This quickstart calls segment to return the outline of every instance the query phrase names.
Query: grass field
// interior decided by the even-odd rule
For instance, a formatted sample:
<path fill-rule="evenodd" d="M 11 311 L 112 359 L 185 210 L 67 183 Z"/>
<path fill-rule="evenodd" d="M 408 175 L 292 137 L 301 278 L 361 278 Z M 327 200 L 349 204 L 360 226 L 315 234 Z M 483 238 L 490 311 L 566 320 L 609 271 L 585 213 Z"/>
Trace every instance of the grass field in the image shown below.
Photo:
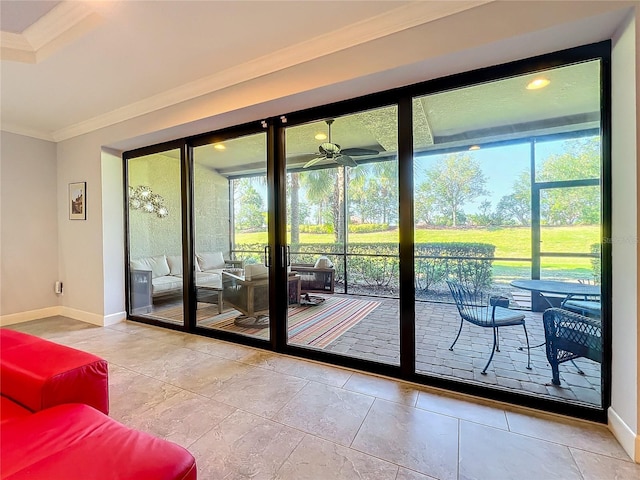
<path fill-rule="evenodd" d="M 440 242 L 469 242 L 488 243 L 496 246 L 495 256 L 501 258 L 517 258 L 524 259 L 531 258 L 531 229 L 527 227 L 507 227 L 503 228 L 479 228 L 416 229 L 415 234 L 415 243 Z M 600 243 L 600 226 L 580 226 L 564 227 L 541 227 L 541 251 L 551 253 L 591 253 L 591 244 Z M 542 268 L 546 278 L 554 276 L 561 278 L 567 276 L 575 278 L 589 278 L 591 274 L 591 262 L 589 258 L 542 258 Z M 503 277 L 526 276 L 530 274 L 530 261 L 494 261 L 494 279 L 497 280 Z M 399 241 L 398 229 L 380 232 L 349 234 L 348 241 L 355 243 L 387 243 Z M 255 232 L 251 233 L 236 233 L 236 243 L 266 243 L 267 237 L 266 232 Z M 306 244 L 323 243 L 330 243 L 334 241 L 333 234 L 318 234 L 300 233 L 300 242 Z"/>

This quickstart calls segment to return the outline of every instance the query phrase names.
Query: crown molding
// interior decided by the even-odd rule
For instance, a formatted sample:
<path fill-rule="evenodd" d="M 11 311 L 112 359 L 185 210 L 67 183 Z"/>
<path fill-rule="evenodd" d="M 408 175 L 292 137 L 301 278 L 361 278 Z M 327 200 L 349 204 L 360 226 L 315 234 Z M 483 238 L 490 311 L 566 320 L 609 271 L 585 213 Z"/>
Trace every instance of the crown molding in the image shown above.
<path fill-rule="evenodd" d="M 77 123 L 56 131 L 51 135 L 57 141 L 62 141 L 124 121 L 244 82 L 380 38 L 488 3 L 495 0 L 473 0 L 469 1 L 441 2 L 416 1 L 345 27 L 329 32 L 228 69 L 114 110 L 82 122 Z"/>
<path fill-rule="evenodd" d="M 74 41 L 97 25 L 101 19 L 85 2 L 65 1 L 62 2 L 20 34 L 5 32 L 0 32 L 0 38 L 2 45 L 0 52 L 0 59 L 27 63 L 38 63 L 56 51 Z"/>
<path fill-rule="evenodd" d="M 47 132 L 30 128 L 25 128 L 18 126 L 4 123 L 0 126 L 0 130 L 6 132 L 38 139 L 52 142 L 56 142 L 56 141 L 52 134 Z"/>

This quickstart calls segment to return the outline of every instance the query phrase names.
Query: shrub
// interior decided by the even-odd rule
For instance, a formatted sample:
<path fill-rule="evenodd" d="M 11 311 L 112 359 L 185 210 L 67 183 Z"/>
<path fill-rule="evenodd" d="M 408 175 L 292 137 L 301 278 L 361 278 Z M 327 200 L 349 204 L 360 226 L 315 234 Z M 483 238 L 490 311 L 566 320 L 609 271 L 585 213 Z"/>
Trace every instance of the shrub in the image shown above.
<path fill-rule="evenodd" d="M 300 225 L 299 229 L 300 233 L 324 234 L 329 234 L 334 233 L 334 228 L 332 224 L 328 224 L 316 225 Z"/>
<path fill-rule="evenodd" d="M 415 290 L 426 292 L 437 286 L 444 288 L 445 279 L 453 278 L 474 291 L 485 289 L 492 284 L 492 264 L 495 251 L 495 245 L 479 243 L 415 243 Z M 399 260 L 397 243 L 348 243 L 348 267 L 346 279 L 348 285 L 358 285 L 380 287 L 397 290 L 399 286 Z M 332 262 L 336 270 L 336 282 L 345 282 L 343 254 L 343 245 L 336 243 L 325 244 L 311 244 L 291 245 L 291 263 L 313 264 L 319 256 L 326 255 Z M 263 261 L 264 244 L 247 245 L 236 245 L 236 251 L 243 250 L 237 256 L 244 259 L 259 262 Z"/>
<path fill-rule="evenodd" d="M 367 233 L 385 231 L 389 230 L 389 224 L 350 224 L 348 227 L 348 233 Z"/>
<path fill-rule="evenodd" d="M 596 257 L 591 257 L 592 274 L 594 279 L 595 284 L 601 284 L 601 244 L 591 244 L 591 253 L 597 255 Z"/>

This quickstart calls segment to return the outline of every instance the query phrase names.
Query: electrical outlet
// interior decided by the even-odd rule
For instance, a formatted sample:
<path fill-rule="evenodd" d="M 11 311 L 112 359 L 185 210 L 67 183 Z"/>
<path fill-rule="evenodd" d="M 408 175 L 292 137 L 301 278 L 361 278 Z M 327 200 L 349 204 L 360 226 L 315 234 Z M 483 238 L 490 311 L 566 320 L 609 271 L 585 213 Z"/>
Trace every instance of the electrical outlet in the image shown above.
<path fill-rule="evenodd" d="M 55 293 L 60 295 L 63 294 L 63 283 L 60 281 L 56 281 L 55 284 Z"/>

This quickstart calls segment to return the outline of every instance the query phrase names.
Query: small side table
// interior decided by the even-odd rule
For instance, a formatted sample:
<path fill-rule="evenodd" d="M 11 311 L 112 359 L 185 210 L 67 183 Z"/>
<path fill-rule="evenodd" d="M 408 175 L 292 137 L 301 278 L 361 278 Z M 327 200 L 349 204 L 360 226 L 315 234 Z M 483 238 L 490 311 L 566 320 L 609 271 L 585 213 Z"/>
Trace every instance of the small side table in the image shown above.
<path fill-rule="evenodd" d="M 288 299 L 289 297 L 288 305 L 300 305 L 301 293 L 301 276 L 292 272 L 289 274 L 288 281 Z"/>

